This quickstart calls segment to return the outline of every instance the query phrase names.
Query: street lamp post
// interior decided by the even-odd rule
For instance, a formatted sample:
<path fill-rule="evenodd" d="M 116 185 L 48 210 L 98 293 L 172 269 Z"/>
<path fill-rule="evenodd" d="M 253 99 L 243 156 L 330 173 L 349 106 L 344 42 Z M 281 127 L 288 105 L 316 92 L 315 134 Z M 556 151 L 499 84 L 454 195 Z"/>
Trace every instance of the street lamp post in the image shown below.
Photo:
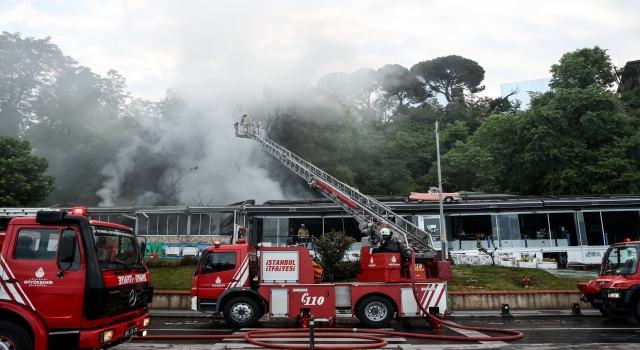
<path fill-rule="evenodd" d="M 447 250 L 446 233 L 444 217 L 443 210 L 442 185 L 441 172 L 440 157 L 439 138 L 439 124 L 436 119 L 435 126 L 436 143 L 437 155 L 437 170 L 438 174 L 439 204 L 439 209 L 440 213 L 439 218 L 439 222 L 441 243 L 442 261 L 446 261 L 447 257 Z"/>

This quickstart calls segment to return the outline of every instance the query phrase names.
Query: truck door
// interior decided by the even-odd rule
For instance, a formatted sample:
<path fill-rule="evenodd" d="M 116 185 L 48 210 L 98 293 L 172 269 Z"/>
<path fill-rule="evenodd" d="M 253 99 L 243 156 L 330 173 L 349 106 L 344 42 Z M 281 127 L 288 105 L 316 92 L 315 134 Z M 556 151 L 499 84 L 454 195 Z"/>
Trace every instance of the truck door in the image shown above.
<path fill-rule="evenodd" d="M 64 328 L 77 326 L 80 322 L 83 308 L 83 299 L 85 283 L 85 268 L 80 248 L 81 242 L 79 232 L 70 227 L 33 226 L 35 227 L 18 227 L 13 239 L 12 247 L 6 259 L 9 267 L 15 276 L 15 283 L 19 283 L 24 292 L 23 303 L 29 307 L 33 306 L 47 321 L 48 325 L 52 328 Z M 58 248 L 63 236 L 76 236 L 76 245 L 73 263 L 63 263 L 58 261 Z M 59 272 L 65 270 L 63 276 L 58 276 Z"/>
<path fill-rule="evenodd" d="M 198 299 L 216 299 L 227 289 L 237 287 L 241 287 L 245 282 L 248 275 L 248 266 L 240 266 L 239 261 L 240 251 L 232 250 L 227 250 L 223 251 L 208 251 L 201 261 L 200 268 L 198 295 Z M 247 273 L 241 274 L 243 268 Z"/>

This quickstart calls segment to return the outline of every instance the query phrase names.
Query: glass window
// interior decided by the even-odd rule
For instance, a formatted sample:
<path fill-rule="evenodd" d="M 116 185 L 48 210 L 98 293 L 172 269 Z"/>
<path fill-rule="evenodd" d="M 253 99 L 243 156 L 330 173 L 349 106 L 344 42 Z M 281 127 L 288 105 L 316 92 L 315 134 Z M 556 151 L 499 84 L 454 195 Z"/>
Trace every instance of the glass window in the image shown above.
<path fill-rule="evenodd" d="M 640 240 L 640 219 L 638 211 L 636 211 L 601 212 L 602 216 L 604 230 L 605 244 L 611 244 L 623 242 L 625 238 L 629 238 L 631 241 Z"/>
<path fill-rule="evenodd" d="M 80 242 L 76 240 L 76 246 L 74 258 L 73 262 L 69 263 L 70 262 L 59 262 L 60 269 L 74 271 L 79 269 L 80 267 L 81 258 L 79 246 L 80 246 Z M 69 236 L 73 236 L 77 237 L 75 230 L 69 228 L 62 231 L 62 237 Z"/>
<path fill-rule="evenodd" d="M 149 218 L 146 216 L 142 214 L 137 214 L 137 234 L 140 235 L 148 235 L 148 230 Z"/>
<path fill-rule="evenodd" d="M 604 262 L 601 268 L 600 274 L 634 275 L 637 271 L 638 263 L 638 255 L 639 246 L 636 244 L 627 244 L 629 245 L 624 245 L 612 247 L 608 250 L 604 259 Z"/>
<path fill-rule="evenodd" d="M 234 217 L 233 212 L 228 212 L 224 213 L 220 213 L 220 226 L 219 235 L 233 235 L 234 223 Z"/>
<path fill-rule="evenodd" d="M 549 213 L 549 218 L 551 230 L 551 235 L 553 246 L 578 246 L 579 244 L 577 232 L 577 225 L 574 213 Z"/>
<path fill-rule="evenodd" d="M 210 229 L 208 234 L 213 235 L 220 235 L 220 229 L 221 217 L 220 213 L 214 213 L 210 214 L 210 221 L 209 226 L 210 224 Z"/>
<path fill-rule="evenodd" d="M 236 263 L 236 252 L 217 252 L 215 253 L 210 253 L 206 256 L 202 272 L 204 274 L 226 271 L 235 269 Z"/>
<path fill-rule="evenodd" d="M 520 214 L 519 216 L 520 220 L 522 240 L 526 237 L 529 240 L 547 240 L 550 238 L 549 231 L 549 227 L 547 214 Z"/>
<path fill-rule="evenodd" d="M 604 239 L 602 227 L 602 223 L 601 219 L 600 212 L 584 212 L 583 214 L 586 233 L 587 242 L 581 242 L 585 245 L 604 245 Z"/>
<path fill-rule="evenodd" d="M 193 236 L 196 235 L 200 235 L 202 234 L 201 229 L 201 217 L 205 217 L 205 214 L 201 215 L 202 214 L 191 214 L 190 217 L 190 223 L 189 234 Z"/>
<path fill-rule="evenodd" d="M 14 258 L 18 260 L 51 260 L 55 259 L 59 237 L 59 231 L 54 229 L 24 229 L 19 232 Z"/>
<path fill-rule="evenodd" d="M 134 236 L 129 232 L 113 228 L 97 226 L 94 231 L 95 246 L 101 266 L 103 270 L 110 269 L 117 269 L 128 268 L 123 266 L 137 264 L 138 258 L 137 242 Z"/>

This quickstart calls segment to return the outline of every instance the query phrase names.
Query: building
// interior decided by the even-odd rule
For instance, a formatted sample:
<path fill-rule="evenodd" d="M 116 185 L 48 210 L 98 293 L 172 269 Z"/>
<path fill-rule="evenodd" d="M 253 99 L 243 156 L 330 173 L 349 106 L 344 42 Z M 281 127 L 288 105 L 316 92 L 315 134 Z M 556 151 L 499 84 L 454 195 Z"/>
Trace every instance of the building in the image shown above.
<path fill-rule="evenodd" d="M 516 82 L 501 84 L 500 86 L 502 99 L 515 91 L 516 93 L 509 97 L 510 101 L 519 100 L 521 101 L 521 109 L 525 110 L 529 108 L 531 99 L 530 93 L 543 93 L 551 90 L 549 86 L 551 79 L 550 77 L 538 79 Z"/>
<path fill-rule="evenodd" d="M 522 197 L 512 195 L 470 195 L 462 195 L 463 201 L 444 205 L 447 245 L 452 255 L 478 255 L 477 243 L 489 249 L 497 248 L 500 255 L 517 258 L 527 255 L 543 258 L 555 258 L 561 265 L 572 261 L 589 264 L 598 264 L 608 245 L 628 239 L 640 240 L 640 195 L 630 195 Z M 269 201 L 260 205 L 250 201 L 224 206 L 198 207 L 143 207 L 89 208 L 90 218 L 123 224 L 135 228 L 136 232 L 147 245 L 147 253 L 162 256 L 198 255 L 199 251 L 216 240 L 226 244 L 245 237 L 250 243 L 262 246 L 285 246 L 289 227 L 296 231 L 303 223 L 315 237 L 332 230 L 342 231 L 358 240 L 362 237 L 357 221 L 351 217 L 345 216 L 341 208 L 326 198 L 310 201 Z M 436 247 L 440 248 L 439 235 L 439 203 L 406 203 L 401 196 L 376 198 L 389 206 L 394 212 L 428 232 L 432 232 Z M 246 235 L 239 227 L 247 228 Z"/>

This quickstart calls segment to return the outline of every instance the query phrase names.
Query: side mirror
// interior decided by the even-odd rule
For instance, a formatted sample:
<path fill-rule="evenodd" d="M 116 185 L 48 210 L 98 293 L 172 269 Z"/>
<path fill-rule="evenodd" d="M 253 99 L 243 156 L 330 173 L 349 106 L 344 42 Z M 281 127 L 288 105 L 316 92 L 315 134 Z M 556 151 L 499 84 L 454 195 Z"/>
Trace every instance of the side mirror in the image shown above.
<path fill-rule="evenodd" d="M 75 231 L 71 230 L 73 233 L 73 235 L 69 234 L 65 234 L 68 230 L 64 230 L 62 235 L 62 239 L 59 250 L 58 259 L 60 263 L 72 263 L 75 258 L 76 246 L 77 244 Z"/>

